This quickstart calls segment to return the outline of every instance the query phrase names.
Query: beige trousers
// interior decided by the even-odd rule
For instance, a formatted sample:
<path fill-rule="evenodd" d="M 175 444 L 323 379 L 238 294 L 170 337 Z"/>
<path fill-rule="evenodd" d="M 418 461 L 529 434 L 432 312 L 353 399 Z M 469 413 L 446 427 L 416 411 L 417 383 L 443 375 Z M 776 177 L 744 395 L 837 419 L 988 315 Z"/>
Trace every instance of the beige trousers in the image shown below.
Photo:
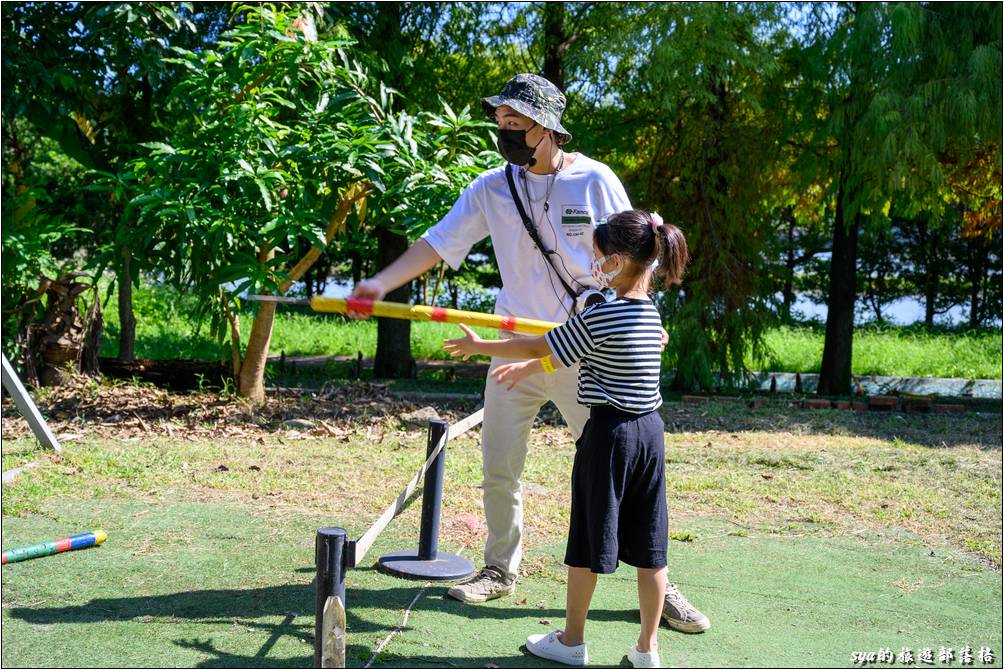
<path fill-rule="evenodd" d="M 550 399 L 562 415 L 574 439 L 579 439 L 589 415 L 589 408 L 577 402 L 578 365 L 569 368 L 562 368 L 551 374 L 536 374 L 516 385 L 511 392 L 491 377 L 487 379 L 485 393 L 485 411 L 481 436 L 483 460 L 483 499 L 488 531 L 484 557 L 486 565 L 502 569 L 511 577 L 515 577 L 522 557 L 521 543 L 523 519 L 521 480 L 528 449 L 527 443 L 533 422 L 541 407 Z M 510 361 L 493 357 L 490 369 Z"/>

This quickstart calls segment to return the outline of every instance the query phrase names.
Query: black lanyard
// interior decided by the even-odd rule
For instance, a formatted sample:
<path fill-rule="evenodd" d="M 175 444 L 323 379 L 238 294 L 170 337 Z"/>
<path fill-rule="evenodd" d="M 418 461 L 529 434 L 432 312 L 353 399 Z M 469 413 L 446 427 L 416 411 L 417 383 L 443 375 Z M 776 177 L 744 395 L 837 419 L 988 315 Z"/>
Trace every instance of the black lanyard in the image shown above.
<path fill-rule="evenodd" d="M 508 185 L 522 222 L 534 245 L 539 249 L 545 260 L 555 274 L 573 302 L 573 311 L 578 295 L 565 280 L 559 271 L 552 258 L 557 252 L 549 249 L 544 245 L 532 221 L 527 214 L 518 194 L 512 171 L 512 163 L 507 163 L 505 170 Z"/>

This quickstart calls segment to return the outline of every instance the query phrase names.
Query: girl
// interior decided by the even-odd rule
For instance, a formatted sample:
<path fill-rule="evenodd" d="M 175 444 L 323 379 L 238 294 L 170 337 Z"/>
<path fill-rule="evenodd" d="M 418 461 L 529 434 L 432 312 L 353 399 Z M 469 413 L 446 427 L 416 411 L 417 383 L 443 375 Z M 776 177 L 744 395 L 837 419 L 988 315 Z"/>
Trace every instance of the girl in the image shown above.
<path fill-rule="evenodd" d="M 590 417 L 577 444 L 573 468 L 570 522 L 565 561 L 569 565 L 565 630 L 528 636 L 527 648 L 535 655 L 569 665 L 584 665 L 588 662 L 584 628 L 597 574 L 614 572 L 620 560 L 636 567 L 642 630 L 627 656 L 633 667 L 660 667 L 656 635 L 664 599 L 668 527 L 665 481 L 663 421 L 656 410 L 660 405 L 661 317 L 648 296 L 654 272 L 669 286 L 680 283 L 688 256 L 686 241 L 678 227 L 663 223 L 659 215 L 631 209 L 612 216 L 595 228 L 593 274 L 601 288 L 612 287 L 618 296 L 614 300 L 589 307 L 542 337 L 485 341 L 461 324 L 465 337 L 445 341 L 444 348 L 454 356 L 485 355 L 528 360 L 498 366 L 491 375 L 511 387 L 530 375 L 580 363 L 577 401 L 591 408 Z"/>

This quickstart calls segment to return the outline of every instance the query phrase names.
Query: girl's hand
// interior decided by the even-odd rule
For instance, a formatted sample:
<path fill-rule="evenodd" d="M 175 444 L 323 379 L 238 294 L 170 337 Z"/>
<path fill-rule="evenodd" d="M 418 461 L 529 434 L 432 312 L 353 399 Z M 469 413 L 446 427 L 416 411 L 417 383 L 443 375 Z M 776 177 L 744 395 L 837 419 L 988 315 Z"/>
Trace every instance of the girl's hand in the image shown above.
<path fill-rule="evenodd" d="M 468 360 L 470 356 L 480 354 L 479 347 L 484 341 L 480 338 L 468 327 L 462 324 L 458 324 L 461 330 L 465 333 L 465 337 L 447 340 L 444 340 L 444 350 L 450 353 L 452 357 L 462 356 L 464 361 Z"/>
<path fill-rule="evenodd" d="M 504 364 L 497 367 L 491 371 L 490 376 L 496 378 L 497 382 L 501 384 L 508 382 L 507 390 L 512 390 L 516 384 L 537 373 L 543 370 L 538 360 L 530 360 L 526 361 Z"/>

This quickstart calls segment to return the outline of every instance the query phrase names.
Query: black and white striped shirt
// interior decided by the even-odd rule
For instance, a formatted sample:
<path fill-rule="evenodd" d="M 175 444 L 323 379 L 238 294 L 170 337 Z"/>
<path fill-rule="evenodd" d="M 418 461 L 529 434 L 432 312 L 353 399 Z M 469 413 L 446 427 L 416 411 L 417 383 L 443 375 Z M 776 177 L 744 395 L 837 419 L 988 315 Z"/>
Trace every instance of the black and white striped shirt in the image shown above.
<path fill-rule="evenodd" d="M 648 412 L 660 407 L 661 319 L 658 311 L 650 300 L 618 298 L 609 302 L 591 306 L 546 334 L 545 338 L 555 357 L 566 367 L 581 361 L 578 379 L 578 402 L 587 406 L 610 405 L 623 411 L 640 414 Z"/>

